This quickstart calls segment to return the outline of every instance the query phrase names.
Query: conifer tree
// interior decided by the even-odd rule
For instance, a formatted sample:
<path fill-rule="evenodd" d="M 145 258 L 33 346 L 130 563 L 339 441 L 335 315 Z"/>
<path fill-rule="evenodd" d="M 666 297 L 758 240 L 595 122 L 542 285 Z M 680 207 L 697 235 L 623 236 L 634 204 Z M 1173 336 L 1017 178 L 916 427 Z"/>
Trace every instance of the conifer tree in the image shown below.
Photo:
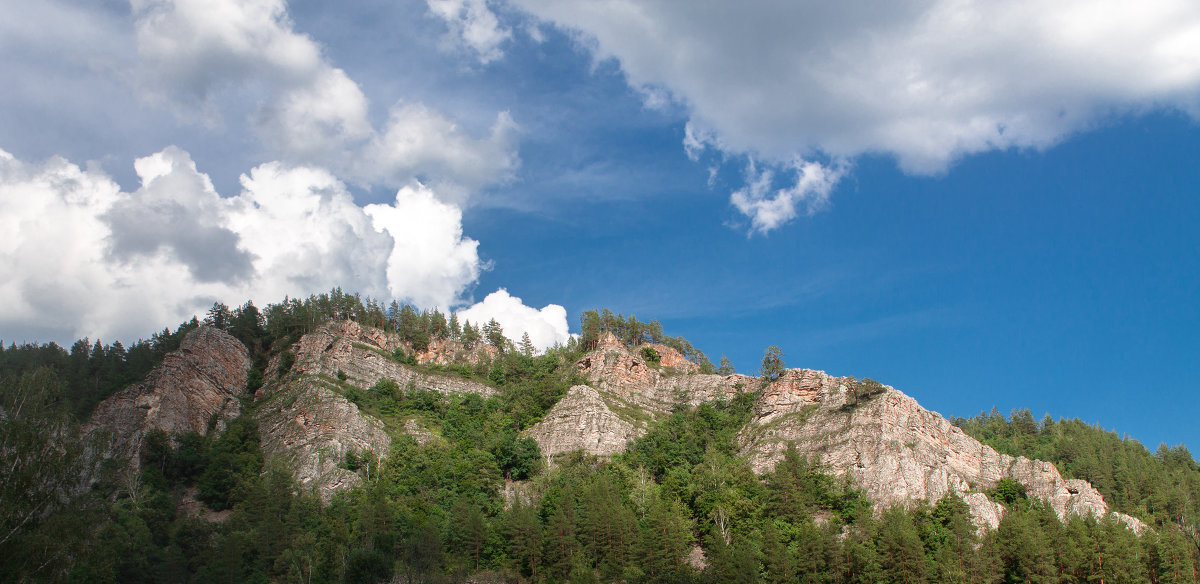
<path fill-rule="evenodd" d="M 520 343 L 519 348 L 524 355 L 532 357 L 536 350 L 527 331 L 523 333 Z"/>

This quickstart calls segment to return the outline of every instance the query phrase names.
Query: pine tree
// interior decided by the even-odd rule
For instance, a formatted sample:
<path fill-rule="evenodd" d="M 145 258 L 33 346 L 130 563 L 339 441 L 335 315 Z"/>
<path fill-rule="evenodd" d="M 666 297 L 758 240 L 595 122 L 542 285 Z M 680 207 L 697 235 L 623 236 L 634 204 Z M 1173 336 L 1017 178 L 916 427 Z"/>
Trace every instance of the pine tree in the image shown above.
<path fill-rule="evenodd" d="M 781 349 L 777 346 L 771 345 L 765 352 L 760 370 L 760 378 L 763 385 L 773 382 L 781 376 L 785 369 L 785 365 L 783 359 L 784 355 Z"/>
<path fill-rule="evenodd" d="M 522 334 L 522 336 L 519 347 L 521 352 L 525 355 L 532 357 L 536 350 L 527 331 Z"/>
<path fill-rule="evenodd" d="M 735 369 L 733 364 L 727 356 L 722 355 L 720 361 L 720 365 L 717 371 L 718 374 L 723 375 L 731 375 L 735 373 Z"/>
<path fill-rule="evenodd" d="M 484 325 L 482 331 L 484 339 L 491 345 L 499 349 L 503 350 L 506 338 L 504 335 L 501 325 L 493 318 Z"/>

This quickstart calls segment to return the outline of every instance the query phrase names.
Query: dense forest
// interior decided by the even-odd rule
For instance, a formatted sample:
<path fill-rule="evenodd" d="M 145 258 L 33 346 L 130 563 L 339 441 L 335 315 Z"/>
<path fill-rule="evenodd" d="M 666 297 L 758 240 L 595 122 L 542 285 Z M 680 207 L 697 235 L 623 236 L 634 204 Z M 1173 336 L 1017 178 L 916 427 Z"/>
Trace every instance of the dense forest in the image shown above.
<path fill-rule="evenodd" d="M 980 533 L 962 501 L 953 497 L 914 506 L 877 510 L 852 486 L 790 448 L 773 471 L 759 477 L 738 454 L 737 433 L 752 416 L 757 396 L 748 392 L 693 408 L 679 407 L 610 461 L 575 453 L 547 467 L 534 442 L 519 433 L 537 421 L 578 380 L 573 363 L 607 331 L 631 345 L 654 342 L 672 346 L 707 372 L 717 368 L 685 339 L 663 335 L 661 324 L 603 311 L 584 312 L 580 337 L 540 354 L 505 337 L 498 323 L 460 323 L 457 317 L 335 291 L 301 300 L 291 299 L 264 308 L 215 306 L 205 315 L 128 347 L 83 339 L 68 351 L 55 344 L 0 346 L 0 449 L 6 466 L 0 484 L 0 581 L 131 582 L 677 582 L 1197 582 L 1200 549 L 1195 532 L 1200 468 L 1183 447 L 1149 453 L 1137 443 L 1076 421 L 1035 422 L 1024 412 L 985 415 L 955 422 L 999 451 L 1054 460 L 1066 475 L 1090 479 L 1116 508 L 1147 520 L 1155 528 L 1140 537 L 1113 519 L 1075 518 L 1063 524 L 1046 505 L 1026 497 L 1019 485 L 1004 481 L 990 494 L 1009 509 L 996 531 Z M 451 395 L 378 384 L 370 388 L 343 387 L 346 396 L 393 426 L 401 419 L 419 419 L 434 437 L 424 444 L 397 432 L 390 452 L 344 461 L 364 479 L 354 490 L 338 493 L 328 505 L 293 483 L 289 469 L 263 457 L 251 393 L 263 382 L 267 362 L 318 325 L 344 318 L 400 334 L 415 349 L 439 339 L 494 345 L 494 360 L 452 371 L 495 386 L 496 396 Z M 121 472 L 119 461 L 96 460 L 78 424 L 101 399 L 142 377 L 192 329 L 203 323 L 224 329 L 247 345 L 255 362 L 242 412 L 220 435 L 148 436 L 140 476 Z M 210 510 L 202 518 L 186 512 L 180 503 L 193 497 Z M 410 355 L 395 357 L 419 368 Z"/>

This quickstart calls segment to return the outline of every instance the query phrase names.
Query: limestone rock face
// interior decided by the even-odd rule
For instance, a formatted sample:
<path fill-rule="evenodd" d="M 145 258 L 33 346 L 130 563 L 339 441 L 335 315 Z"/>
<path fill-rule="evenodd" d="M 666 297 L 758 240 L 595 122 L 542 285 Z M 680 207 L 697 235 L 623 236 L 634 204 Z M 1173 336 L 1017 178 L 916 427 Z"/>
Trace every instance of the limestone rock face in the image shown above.
<path fill-rule="evenodd" d="M 360 411 L 358 407 L 330 388 L 319 378 L 307 377 L 294 380 L 264 399 L 259 400 L 257 414 L 263 451 L 266 456 L 284 458 L 301 488 L 313 488 L 326 503 L 337 489 L 354 487 L 360 480 L 359 475 L 343 467 L 347 452 L 353 451 L 357 456 L 369 451 L 376 456 L 386 456 L 391 446 L 391 440 L 379 420 Z"/>
<path fill-rule="evenodd" d="M 206 434 L 210 429 L 221 430 L 227 421 L 238 415 L 240 408 L 238 397 L 244 394 L 251 362 L 246 349 L 241 342 L 218 328 L 201 327 L 185 335 L 178 350 L 165 356 L 162 362 L 149 373 L 144 381 L 130 386 L 106 399 L 96 407 L 87 425 L 87 431 L 111 431 L 110 453 L 128 458 L 135 469 L 141 464 L 139 458 L 145 434 L 159 428 L 171 435 L 191 432 Z"/>
<path fill-rule="evenodd" d="M 745 454 L 757 472 L 768 472 L 780 458 L 788 443 L 794 443 L 801 453 L 818 456 L 822 462 L 837 474 L 848 475 L 878 505 L 902 504 L 918 500 L 934 501 L 951 492 L 965 497 L 978 524 L 995 528 L 1002 510 L 981 493 L 1004 477 L 1024 484 L 1030 497 L 1047 500 L 1060 517 L 1091 514 L 1102 518 L 1109 510 L 1099 493 L 1085 480 L 1064 480 L 1052 463 L 1002 455 L 972 438 L 938 414 L 922 408 L 913 398 L 885 385 L 880 393 L 855 399 L 856 379 L 836 378 L 817 370 L 790 370 L 764 390 L 755 417 L 740 434 Z"/>
<path fill-rule="evenodd" d="M 556 455 L 576 450 L 582 450 L 590 454 L 607 457 L 624 450 L 626 444 L 645 431 L 628 421 L 623 419 L 609 408 L 597 390 L 585 385 L 576 385 L 548 412 L 544 419 L 527 430 L 526 434 L 537 442 L 543 456 L 551 459 Z"/>
<path fill-rule="evenodd" d="M 733 396 L 741 387 L 749 387 L 750 378 L 734 375 L 727 376 L 695 374 L 697 367 L 666 345 L 643 345 L 631 349 L 610 333 L 600 338 L 596 349 L 584 355 L 576 364 L 577 370 L 596 387 L 580 385 L 572 387 L 564 398 L 549 411 L 543 420 L 524 433 L 537 441 L 542 454 L 551 460 L 556 455 L 577 450 L 604 457 L 623 451 L 628 442 L 644 434 L 650 421 L 669 414 L 676 404 L 697 405 L 703 402 Z M 647 364 L 641 354 L 641 347 L 655 348 L 660 360 L 658 368 Z"/>
<path fill-rule="evenodd" d="M 349 321 L 345 321 L 320 328 L 304 336 L 291 348 L 296 359 L 288 375 L 309 375 L 337 379 L 339 372 L 344 373 L 347 382 L 362 388 L 368 388 L 383 378 L 394 380 L 402 389 L 410 386 L 442 393 L 476 393 L 486 397 L 496 392 L 491 386 L 452 375 L 441 375 L 419 372 L 397 362 L 389 356 L 400 345 L 396 336 Z M 271 391 L 280 381 L 278 374 L 279 356 L 268 367 L 268 380 L 258 394 L 263 395 Z"/>
<path fill-rule="evenodd" d="M 424 373 L 397 362 L 389 356 L 397 348 L 409 349 L 394 335 L 349 321 L 324 326 L 302 337 L 291 349 L 295 359 L 291 369 L 281 375 L 277 356 L 269 366 L 267 382 L 256 393 L 260 434 L 265 456 L 285 459 L 302 487 L 314 489 L 327 502 L 336 490 L 352 487 L 360 481 L 360 476 L 344 467 L 347 452 L 387 456 L 392 441 L 380 420 L 364 412 L 336 391 L 340 372 L 347 383 L 366 390 L 382 379 L 394 380 L 402 389 L 432 390 L 442 393 L 473 393 L 487 396 L 496 392 L 491 386 L 456 376 Z M 403 429 L 423 444 L 432 438 L 429 432 L 410 423 Z M 426 353 L 432 363 L 439 353 Z"/>
<path fill-rule="evenodd" d="M 750 387 L 756 380 L 740 375 L 721 376 L 694 373 L 699 369 L 673 349 L 664 345 L 643 345 L 631 349 L 610 333 L 605 333 L 599 340 L 596 349 L 583 356 L 576 364 L 578 371 L 605 396 L 623 401 L 646 411 L 653 418 L 669 412 L 677 404 L 697 405 L 703 402 L 732 396 L 742 387 Z M 659 368 L 655 368 L 646 363 L 640 353 L 642 347 L 653 347 L 660 356 Z"/>

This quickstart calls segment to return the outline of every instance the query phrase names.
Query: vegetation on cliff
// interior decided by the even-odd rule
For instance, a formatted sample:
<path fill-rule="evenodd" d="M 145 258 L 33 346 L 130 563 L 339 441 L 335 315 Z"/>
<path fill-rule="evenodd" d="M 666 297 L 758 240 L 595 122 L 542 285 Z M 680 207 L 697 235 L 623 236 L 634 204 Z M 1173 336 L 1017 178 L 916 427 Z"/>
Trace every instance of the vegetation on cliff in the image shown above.
<path fill-rule="evenodd" d="M 7 347 L 0 371 L 0 454 L 10 467 L 0 488 L 0 581 L 159 582 L 498 582 L 1196 582 L 1200 553 L 1194 530 L 1199 483 L 1196 462 L 1183 447 L 1150 453 L 1139 445 L 1077 422 L 1034 422 L 1026 416 L 985 416 L 956 422 L 1002 452 L 1053 459 L 1066 475 L 1092 480 L 1118 509 L 1151 520 L 1157 529 L 1139 537 L 1116 520 L 1076 517 L 1062 523 L 1053 510 L 1006 483 L 992 493 L 1008 507 L 996 531 L 979 532 L 962 500 L 954 498 L 876 511 L 858 490 L 789 447 L 771 472 L 759 476 L 739 453 L 738 433 L 755 414 L 757 396 L 749 391 L 694 407 L 678 406 L 609 461 L 577 453 L 563 456 L 551 467 L 520 432 L 540 419 L 574 382 L 575 362 L 597 335 L 609 331 L 631 346 L 660 342 L 702 366 L 708 359 L 681 339 L 666 337 L 657 323 L 646 324 L 607 311 L 585 313 L 583 338 L 537 356 L 496 338 L 496 324 L 469 325 L 439 314 L 398 306 L 394 310 L 335 290 L 332 294 L 270 305 L 260 313 L 251 303 L 231 310 L 215 306 L 205 320 L 232 333 L 250 348 L 257 372 L 248 389 L 263 381 L 268 360 L 328 320 L 349 318 L 399 334 L 413 350 L 439 337 L 495 345 L 495 358 L 483 363 L 416 366 L 407 352 L 388 356 L 429 372 L 467 376 L 495 387 L 495 395 L 445 394 L 383 382 L 363 388 L 329 377 L 344 395 L 384 420 L 393 433 L 392 451 L 348 456 L 343 464 L 362 478 L 355 488 L 338 492 L 328 505 L 293 482 L 291 470 L 263 455 L 251 400 L 220 435 L 148 436 L 140 476 L 87 466 L 85 444 L 72 423 L 86 402 L 104 394 L 103 383 L 73 394 L 70 364 L 52 346 Z M 419 441 L 400 429 L 406 421 L 417 421 L 430 438 Z M 71 489 L 68 478 L 85 475 L 90 489 Z M 879 384 L 859 387 L 864 401 Z M 164 347 L 177 332 L 154 337 Z"/>

